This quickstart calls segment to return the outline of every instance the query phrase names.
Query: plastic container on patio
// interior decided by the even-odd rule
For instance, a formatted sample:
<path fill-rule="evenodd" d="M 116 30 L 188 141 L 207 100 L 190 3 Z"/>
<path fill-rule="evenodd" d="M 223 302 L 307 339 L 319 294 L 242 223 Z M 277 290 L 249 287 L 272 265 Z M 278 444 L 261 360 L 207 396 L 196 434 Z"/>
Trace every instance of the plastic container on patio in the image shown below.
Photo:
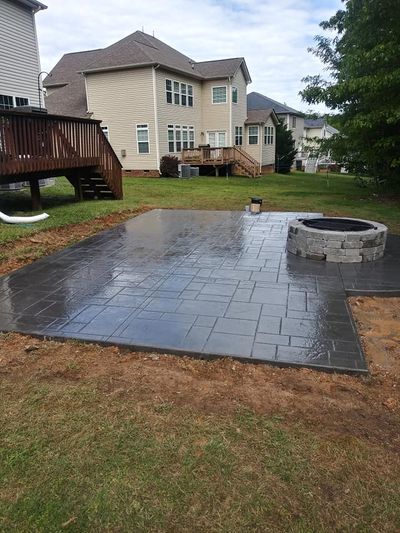
<path fill-rule="evenodd" d="M 250 212 L 253 213 L 260 213 L 263 200 L 261 197 L 251 197 Z"/>

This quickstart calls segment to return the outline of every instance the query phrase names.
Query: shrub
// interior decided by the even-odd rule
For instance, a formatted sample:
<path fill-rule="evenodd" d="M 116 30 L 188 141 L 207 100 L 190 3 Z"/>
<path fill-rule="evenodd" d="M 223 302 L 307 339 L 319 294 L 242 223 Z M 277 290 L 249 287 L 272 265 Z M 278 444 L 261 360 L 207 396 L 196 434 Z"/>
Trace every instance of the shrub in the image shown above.
<path fill-rule="evenodd" d="M 161 158 L 160 165 L 160 170 L 161 176 L 166 177 L 177 177 L 179 176 L 178 171 L 178 165 L 179 161 L 177 157 L 168 155 L 166 155 Z"/>

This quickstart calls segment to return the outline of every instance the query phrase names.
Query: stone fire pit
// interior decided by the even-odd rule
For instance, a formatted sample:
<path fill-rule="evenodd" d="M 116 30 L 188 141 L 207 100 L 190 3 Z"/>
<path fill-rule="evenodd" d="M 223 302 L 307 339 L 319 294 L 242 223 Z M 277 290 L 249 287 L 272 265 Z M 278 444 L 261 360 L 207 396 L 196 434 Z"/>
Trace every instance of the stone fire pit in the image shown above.
<path fill-rule="evenodd" d="M 287 243 L 287 251 L 293 254 L 310 259 L 341 263 L 351 263 L 372 261 L 381 258 L 384 254 L 387 232 L 387 226 L 376 222 L 347 218 L 332 218 L 324 217 L 322 218 L 292 220 L 289 224 Z"/>

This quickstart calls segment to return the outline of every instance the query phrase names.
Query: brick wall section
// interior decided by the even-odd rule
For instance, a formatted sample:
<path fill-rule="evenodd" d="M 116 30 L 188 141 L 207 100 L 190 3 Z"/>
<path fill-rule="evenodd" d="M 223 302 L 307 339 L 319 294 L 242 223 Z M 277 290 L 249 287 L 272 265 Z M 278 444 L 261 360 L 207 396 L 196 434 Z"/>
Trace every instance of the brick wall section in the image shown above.
<path fill-rule="evenodd" d="M 160 177 L 160 174 L 158 170 L 141 170 L 133 169 L 135 170 L 129 169 L 123 169 L 122 174 L 123 172 L 123 177 Z"/>

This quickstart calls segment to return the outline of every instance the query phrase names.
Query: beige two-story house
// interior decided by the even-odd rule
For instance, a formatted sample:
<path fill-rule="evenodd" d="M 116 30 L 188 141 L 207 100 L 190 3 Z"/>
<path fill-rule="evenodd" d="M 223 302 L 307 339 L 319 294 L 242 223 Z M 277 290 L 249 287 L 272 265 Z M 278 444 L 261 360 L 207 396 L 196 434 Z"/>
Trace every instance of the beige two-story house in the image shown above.
<path fill-rule="evenodd" d="M 212 61 L 196 62 L 154 37 L 138 31 L 105 49 L 65 54 L 51 72 L 52 76 L 45 79 L 44 83 L 47 90 L 46 105 L 50 113 L 79 116 L 89 116 L 102 121 L 103 130 L 123 165 L 125 174 L 138 175 L 158 175 L 161 156 L 168 154 L 174 155 L 184 160 L 185 152 L 208 146 L 215 148 L 237 147 L 230 155 L 231 159 L 237 154 L 243 159 L 254 160 L 257 172 L 273 170 L 275 159 L 275 127 L 278 119 L 272 109 L 253 114 L 247 112 L 247 86 L 252 81 L 244 58 L 232 58 Z M 239 173 L 244 169 L 231 160 L 233 168 Z M 212 157 L 217 158 L 224 151 L 212 150 Z"/>

